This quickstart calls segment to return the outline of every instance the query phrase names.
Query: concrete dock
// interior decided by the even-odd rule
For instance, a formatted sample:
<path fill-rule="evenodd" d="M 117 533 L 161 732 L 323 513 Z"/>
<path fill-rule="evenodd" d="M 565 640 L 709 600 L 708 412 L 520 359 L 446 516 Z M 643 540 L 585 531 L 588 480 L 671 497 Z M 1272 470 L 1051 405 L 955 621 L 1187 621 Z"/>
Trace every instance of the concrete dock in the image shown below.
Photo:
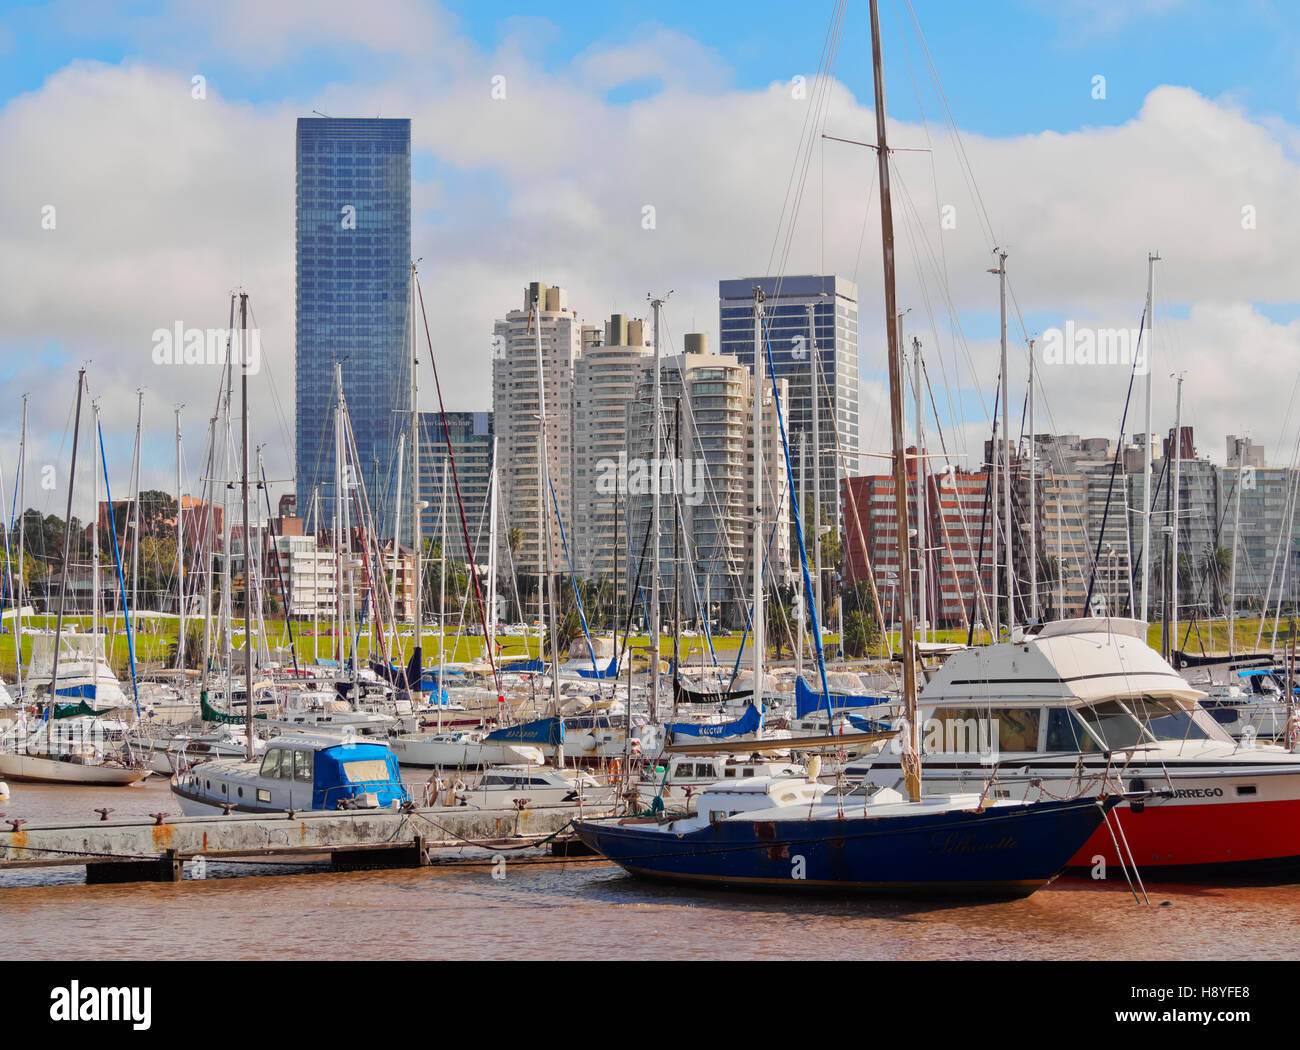
<path fill-rule="evenodd" d="M 85 865 L 88 882 L 180 881 L 185 861 L 245 858 L 286 859 L 328 856 L 336 869 L 422 866 L 428 862 L 428 850 L 459 846 L 520 847 L 565 843 L 570 822 L 580 816 L 604 815 L 609 809 L 563 805 L 483 810 L 464 806 L 292 813 L 238 814 L 191 817 L 154 816 L 81 823 L 32 823 L 0 819 L 0 871 L 14 868 Z"/>

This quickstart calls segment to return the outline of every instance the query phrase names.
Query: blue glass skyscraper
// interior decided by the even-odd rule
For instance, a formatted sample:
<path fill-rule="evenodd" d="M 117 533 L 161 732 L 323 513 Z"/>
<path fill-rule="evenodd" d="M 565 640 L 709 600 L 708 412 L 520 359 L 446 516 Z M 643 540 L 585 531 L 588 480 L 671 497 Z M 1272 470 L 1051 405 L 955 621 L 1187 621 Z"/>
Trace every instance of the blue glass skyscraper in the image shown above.
<path fill-rule="evenodd" d="M 851 464 L 857 463 L 860 435 L 859 412 L 858 292 L 855 283 L 834 275 L 802 275 L 782 277 L 757 277 L 719 281 L 721 353 L 735 356 L 752 371 L 754 363 L 753 304 L 755 286 L 764 292 L 765 330 L 770 338 L 774 371 L 789 382 L 789 402 L 785 409 L 791 437 L 791 455 L 798 457 L 798 432 L 812 436 L 812 392 L 814 388 L 814 359 L 820 363 L 819 438 L 822 514 L 839 526 L 839 479 L 842 475 L 840 450 Z M 807 447 L 810 478 L 813 445 Z"/>
<path fill-rule="evenodd" d="M 368 119 L 308 117 L 297 121 L 296 248 L 296 483 L 299 509 L 310 507 L 315 487 L 327 522 L 334 490 L 333 372 L 339 361 L 358 454 L 358 466 L 373 508 L 378 511 L 384 503 L 398 438 L 407 418 L 393 410 L 407 408 L 409 375 L 406 347 L 406 315 L 411 242 L 410 119 Z M 389 515 L 378 515 L 380 524 L 390 526 Z"/>

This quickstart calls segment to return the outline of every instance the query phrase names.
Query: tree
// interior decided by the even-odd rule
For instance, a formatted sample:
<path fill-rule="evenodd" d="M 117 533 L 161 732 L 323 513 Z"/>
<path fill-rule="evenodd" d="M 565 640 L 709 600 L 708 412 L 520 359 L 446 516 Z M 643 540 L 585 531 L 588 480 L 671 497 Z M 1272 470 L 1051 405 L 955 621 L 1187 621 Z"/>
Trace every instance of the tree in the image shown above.
<path fill-rule="evenodd" d="M 845 613 L 844 648 L 846 655 L 852 658 L 862 658 L 879 645 L 880 639 L 879 630 L 874 618 L 857 609 Z"/>

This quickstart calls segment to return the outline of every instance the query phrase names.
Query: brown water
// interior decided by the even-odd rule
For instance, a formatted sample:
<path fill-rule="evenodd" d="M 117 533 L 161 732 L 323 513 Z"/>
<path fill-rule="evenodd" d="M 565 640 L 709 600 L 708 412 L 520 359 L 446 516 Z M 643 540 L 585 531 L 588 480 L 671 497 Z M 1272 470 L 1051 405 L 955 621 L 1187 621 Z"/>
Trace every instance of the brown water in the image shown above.
<path fill-rule="evenodd" d="M 209 863 L 205 881 L 85 887 L 82 868 L 24 869 L 0 873 L 0 938 L 9 959 L 408 959 L 1152 959 L 1292 958 L 1300 912 L 1300 887 L 1148 887 L 1153 906 L 1138 907 L 1125 887 L 1063 879 L 1023 901 L 968 905 L 825 898 L 810 899 L 678 889 L 635 880 L 603 861 L 541 861 L 536 857 L 508 859 L 503 879 L 494 879 L 487 853 L 468 850 L 428 869 L 337 874 L 313 865 Z M 116 816 L 179 811 L 161 780 L 130 788 L 108 790 L 12 784 L 5 815 L 36 820 L 97 819 L 94 808 L 111 805 Z"/>

